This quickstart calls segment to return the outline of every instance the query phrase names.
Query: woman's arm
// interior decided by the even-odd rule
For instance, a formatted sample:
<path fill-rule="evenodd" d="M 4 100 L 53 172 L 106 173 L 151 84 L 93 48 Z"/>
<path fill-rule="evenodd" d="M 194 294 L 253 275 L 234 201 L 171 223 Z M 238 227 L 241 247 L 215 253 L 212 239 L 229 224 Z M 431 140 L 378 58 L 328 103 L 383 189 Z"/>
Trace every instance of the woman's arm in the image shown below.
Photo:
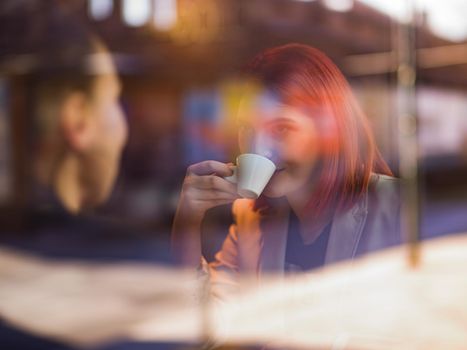
<path fill-rule="evenodd" d="M 239 198 L 236 186 L 228 181 L 222 178 L 223 177 L 232 175 L 232 169 L 228 166 L 230 165 L 215 161 L 207 161 L 195 164 L 189 167 L 183 185 L 172 229 L 172 251 L 176 260 L 183 266 L 190 267 L 198 267 L 201 261 L 201 224 L 207 210 L 216 206 L 230 203 Z"/>
<path fill-rule="evenodd" d="M 233 294 L 237 291 L 238 287 L 237 279 L 238 275 L 238 249 L 237 244 L 238 240 L 237 227 L 236 222 L 230 226 L 228 235 L 224 241 L 221 250 L 217 253 L 216 253 L 214 261 L 208 264 L 210 291 L 211 296 L 218 300 L 226 300 L 228 296 Z"/>

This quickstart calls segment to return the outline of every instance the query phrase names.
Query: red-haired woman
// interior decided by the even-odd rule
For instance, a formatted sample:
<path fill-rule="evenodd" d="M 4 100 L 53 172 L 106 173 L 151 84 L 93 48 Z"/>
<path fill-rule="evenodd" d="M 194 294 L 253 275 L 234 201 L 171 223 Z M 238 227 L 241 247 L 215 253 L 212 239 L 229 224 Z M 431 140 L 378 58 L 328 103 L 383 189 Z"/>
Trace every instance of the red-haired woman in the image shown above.
<path fill-rule="evenodd" d="M 264 51 L 255 57 L 246 70 L 246 77 L 262 88 L 257 95 L 246 98 L 239 110 L 239 139 L 241 152 L 251 151 L 252 147 L 269 148 L 278 168 L 258 200 L 239 199 L 234 185 L 222 178 L 231 174 L 232 170 L 228 164 L 212 161 L 201 162 L 190 167 L 185 180 L 173 229 L 173 248 L 183 263 L 194 266 L 201 261 L 200 228 L 206 209 L 233 201 L 234 222 L 224 243 L 213 262 L 203 265 L 208 270 L 213 287 L 230 286 L 234 275 L 240 272 L 258 274 L 268 271 L 308 270 L 333 262 L 346 259 L 396 244 L 400 241 L 399 232 L 399 220 L 398 181 L 391 176 L 391 172 L 378 151 L 367 121 L 356 101 L 344 76 L 328 57 L 314 47 L 298 44 L 289 44 Z"/>

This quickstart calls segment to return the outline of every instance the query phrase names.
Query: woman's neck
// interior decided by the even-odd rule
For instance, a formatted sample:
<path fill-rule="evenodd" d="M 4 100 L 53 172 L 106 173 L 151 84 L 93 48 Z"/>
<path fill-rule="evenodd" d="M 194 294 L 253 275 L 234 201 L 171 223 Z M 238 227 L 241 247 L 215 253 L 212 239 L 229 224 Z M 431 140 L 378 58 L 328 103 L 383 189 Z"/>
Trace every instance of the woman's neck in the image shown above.
<path fill-rule="evenodd" d="M 309 201 L 314 190 L 314 183 L 311 181 L 304 186 L 298 190 L 286 195 L 287 200 L 291 208 L 297 217 L 301 222 L 305 221 L 307 214 L 305 209 Z"/>
<path fill-rule="evenodd" d="M 83 193 L 80 181 L 80 164 L 78 159 L 75 156 L 69 155 L 63 158 L 56 171 L 52 179 L 52 186 L 57 196 L 65 208 L 71 213 L 76 214 L 81 211 L 83 202 Z"/>
<path fill-rule="evenodd" d="M 292 211 L 294 212 L 299 221 L 300 233 L 305 244 L 310 244 L 316 240 L 323 231 L 323 230 L 332 218 L 332 213 L 330 212 L 323 213 L 318 216 L 308 210 L 310 200 L 316 187 L 316 181 L 310 181 L 307 185 L 291 194 L 286 196 Z"/>

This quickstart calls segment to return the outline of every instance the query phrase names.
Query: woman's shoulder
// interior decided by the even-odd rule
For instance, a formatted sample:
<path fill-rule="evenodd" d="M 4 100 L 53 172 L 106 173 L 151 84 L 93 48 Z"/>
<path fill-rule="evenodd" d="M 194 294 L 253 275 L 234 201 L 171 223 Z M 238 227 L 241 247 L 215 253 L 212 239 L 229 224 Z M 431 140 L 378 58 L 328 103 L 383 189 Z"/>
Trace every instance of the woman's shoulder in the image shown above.
<path fill-rule="evenodd" d="M 368 193 L 368 201 L 367 206 L 369 209 L 374 208 L 378 208 L 384 211 L 384 209 L 390 211 L 396 212 L 398 207 L 400 206 L 400 188 L 401 182 L 398 178 L 386 175 L 374 173 L 371 177 L 370 182 Z M 379 206 L 375 206 L 376 203 Z"/>
<path fill-rule="evenodd" d="M 372 173 L 370 179 L 370 183 L 380 183 L 384 185 L 385 184 L 397 184 L 401 181 L 398 178 L 388 175 L 376 173 Z"/>
<path fill-rule="evenodd" d="M 357 255 L 396 245 L 401 243 L 400 228 L 400 179 L 391 176 L 380 174 L 372 174 L 369 188 L 365 203 L 366 209 L 366 222 L 358 248 Z"/>
<path fill-rule="evenodd" d="M 398 195 L 400 190 L 400 180 L 397 178 L 392 176 L 381 174 L 376 173 L 372 173 L 370 180 L 369 189 L 370 192 L 374 192 L 388 195 L 389 194 L 393 194 Z"/>

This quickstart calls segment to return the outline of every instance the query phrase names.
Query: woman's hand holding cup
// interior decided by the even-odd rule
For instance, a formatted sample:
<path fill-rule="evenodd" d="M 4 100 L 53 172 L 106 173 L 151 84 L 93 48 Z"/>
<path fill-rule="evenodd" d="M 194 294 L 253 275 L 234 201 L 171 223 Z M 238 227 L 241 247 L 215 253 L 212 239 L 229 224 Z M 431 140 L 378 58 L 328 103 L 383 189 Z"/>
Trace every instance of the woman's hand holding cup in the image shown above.
<path fill-rule="evenodd" d="M 201 222 L 206 211 L 217 206 L 231 203 L 240 197 L 237 193 L 237 186 L 223 178 L 233 175 L 232 165 L 210 160 L 194 164 L 189 167 L 183 184 L 177 212 L 181 214 L 191 222 Z"/>
<path fill-rule="evenodd" d="M 220 205 L 232 203 L 240 197 L 237 193 L 237 185 L 230 182 L 222 177 L 233 176 L 233 172 L 231 165 L 222 163 L 217 161 L 203 161 L 189 167 L 182 186 L 181 194 L 174 221 L 172 232 L 172 248 L 176 259 L 183 265 L 196 267 L 199 264 L 201 256 L 201 223 L 207 210 Z"/>
<path fill-rule="evenodd" d="M 261 193 L 276 170 L 276 166 L 271 160 L 256 154 L 242 154 L 237 159 L 237 166 L 216 161 L 204 161 L 190 166 L 185 177 L 172 231 L 172 241 L 175 254 L 184 265 L 195 266 L 200 261 L 201 251 L 200 237 L 201 233 L 201 224 L 207 210 L 220 205 L 229 204 L 242 197 L 256 199 Z"/>

